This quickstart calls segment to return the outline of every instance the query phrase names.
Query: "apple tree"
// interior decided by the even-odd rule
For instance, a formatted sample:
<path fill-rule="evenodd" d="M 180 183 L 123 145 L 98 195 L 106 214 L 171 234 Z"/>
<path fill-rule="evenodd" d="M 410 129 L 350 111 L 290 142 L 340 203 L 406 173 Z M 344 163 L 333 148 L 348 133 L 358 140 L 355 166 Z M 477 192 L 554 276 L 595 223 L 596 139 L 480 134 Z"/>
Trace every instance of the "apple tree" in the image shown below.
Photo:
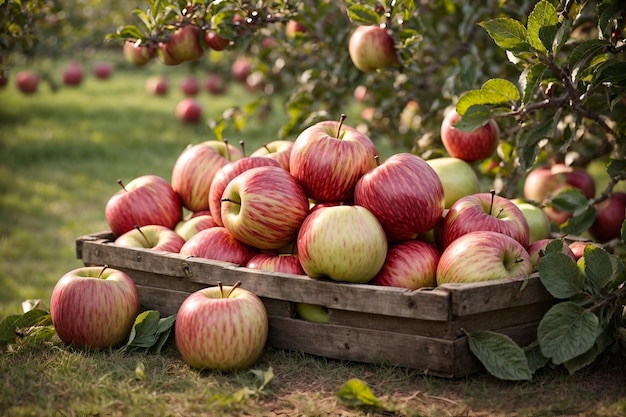
<path fill-rule="evenodd" d="M 233 63 L 244 55 L 252 64 L 242 79 L 261 91 L 250 103 L 225 111 L 222 119 L 210 121 L 215 135 L 221 139 L 225 126 L 241 127 L 254 112 L 267 108 L 268 96 L 279 93 L 284 100 L 288 120 L 277 135 L 291 137 L 315 121 L 339 118 L 340 113 L 359 114 L 348 119 L 368 131 L 374 140 L 386 139 L 426 159 L 446 154 L 439 131 L 445 110 L 454 109 L 462 116 L 456 127 L 470 132 L 495 119 L 502 132 L 496 153 L 473 165 L 500 195 L 518 197 L 525 177 L 537 166 L 561 163 L 584 170 L 595 164 L 603 167 L 607 185 L 591 198 L 573 186 L 534 204 L 570 213 L 554 230 L 564 236 L 584 235 L 600 216 L 599 205 L 612 197 L 626 179 L 624 147 L 626 140 L 626 3 L 620 0 L 540 0 L 467 2 L 458 0 L 419 2 L 411 0 L 277 1 L 152 1 L 147 9 L 134 10 L 135 19 L 107 37 L 153 48 L 158 59 L 167 66 L 178 63 L 165 60 L 168 47 L 196 49 L 203 40 L 181 41 L 180 30 L 192 25 L 205 34 L 212 33 L 226 41 L 218 49 L 207 38 L 193 60 L 208 66 L 213 65 L 201 51 L 207 48 L 222 50 Z M 626 229 L 623 224 L 617 239 L 585 248 L 583 264 L 564 259 L 556 247 L 547 249 L 539 273 L 546 287 L 560 302 L 539 325 L 538 342 L 528 351 L 536 366 L 529 368 L 528 361 L 494 363 L 494 351 L 517 359 L 525 353 L 501 335 L 470 334 L 473 350 L 496 376 L 523 380 L 546 363 L 563 364 L 572 372 L 593 361 L 603 350 L 623 343 L 622 308 L 625 302 L 624 244 Z M 392 42 L 351 48 L 352 34 L 358 26 L 382 28 Z M 514 375 L 499 372 L 507 369 L 520 370 Z M 391 52 L 396 59 L 383 58 Z"/>

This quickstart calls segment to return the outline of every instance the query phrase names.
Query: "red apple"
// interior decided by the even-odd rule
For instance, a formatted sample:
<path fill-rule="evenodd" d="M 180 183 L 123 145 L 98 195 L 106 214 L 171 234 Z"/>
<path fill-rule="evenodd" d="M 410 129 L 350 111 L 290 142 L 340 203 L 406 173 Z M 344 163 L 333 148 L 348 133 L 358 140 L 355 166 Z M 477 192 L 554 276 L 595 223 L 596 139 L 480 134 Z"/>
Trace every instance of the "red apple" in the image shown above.
<path fill-rule="evenodd" d="M 307 30 L 306 26 L 299 22 L 295 20 L 289 20 L 286 25 L 285 28 L 285 35 L 289 38 L 293 38 L 297 36 L 297 34 L 303 34 L 307 32 Z"/>
<path fill-rule="evenodd" d="M 419 156 L 409 153 L 399 153 L 393 155 L 378 166 L 366 173 L 358 180 L 354 192 L 354 204 L 365 207 L 373 213 L 382 225 L 390 242 L 406 240 L 415 238 L 418 234 L 426 232 L 433 228 L 439 221 L 443 213 L 445 204 L 444 189 L 437 173 Z"/>
<path fill-rule="evenodd" d="M 238 56 L 234 61 L 231 67 L 231 74 L 235 80 L 240 82 L 245 83 L 248 76 L 252 71 L 252 63 L 249 57 L 243 56 Z"/>
<path fill-rule="evenodd" d="M 82 83 L 83 76 L 83 72 L 80 64 L 75 61 L 71 61 L 63 71 L 62 78 L 63 84 L 71 86 L 76 86 Z"/>
<path fill-rule="evenodd" d="M 119 345 L 127 339 L 140 309 L 139 294 L 133 281 L 126 273 L 119 270 L 109 268 L 105 267 L 83 267 L 67 272 L 56 284 L 52 292 L 50 303 L 50 314 L 57 335 L 65 344 L 72 344 L 78 347 L 96 349 L 112 347 Z"/>
<path fill-rule="evenodd" d="M 165 96 L 168 92 L 169 83 L 166 76 L 162 75 L 156 75 L 149 77 L 146 81 L 145 88 L 147 93 L 154 95 Z"/>
<path fill-rule="evenodd" d="M 205 82 L 205 88 L 208 93 L 215 95 L 222 95 L 227 91 L 228 87 L 227 81 L 218 73 L 211 73 L 207 78 Z"/>
<path fill-rule="evenodd" d="M 200 58 L 204 52 L 201 42 L 204 38 L 204 34 L 200 28 L 192 24 L 185 24 L 174 31 L 171 35 L 168 40 L 159 44 L 158 55 L 162 63 L 166 65 L 175 65 L 187 61 L 194 61 Z"/>
<path fill-rule="evenodd" d="M 527 251 L 518 241 L 504 234 L 492 231 L 474 231 L 466 234 L 453 241 L 442 253 L 437 268 L 437 285 L 448 283 L 463 283 L 487 281 L 500 279 L 524 277 L 532 272 L 533 268 Z"/>
<path fill-rule="evenodd" d="M 276 160 L 284 170 L 289 171 L 289 164 L 291 151 L 295 142 L 288 140 L 275 140 L 264 145 L 253 152 L 250 156 L 264 156 Z"/>
<path fill-rule="evenodd" d="M 348 49 L 351 60 L 358 69 L 364 72 L 369 72 L 388 67 L 398 63 L 398 57 L 394 42 L 387 29 L 381 26 L 368 25 L 358 26 L 355 31 L 351 34 L 349 41 Z"/>
<path fill-rule="evenodd" d="M 154 57 L 156 53 L 156 46 L 149 44 L 143 43 L 139 41 L 128 40 L 124 43 L 123 50 L 123 54 L 126 60 L 132 64 L 136 66 L 143 66 L 147 64 Z"/>
<path fill-rule="evenodd" d="M 449 210 L 444 220 L 442 234 L 442 244 L 444 248 L 448 247 L 453 241 L 468 233 L 478 231 L 491 231 L 504 234 L 516 240 L 525 248 L 529 245 L 530 233 L 528 222 L 520 209 L 511 200 L 493 193 L 478 193 L 463 197 L 456 201 Z"/>
<path fill-rule="evenodd" d="M 209 209 L 209 203 L 208 198 L 211 185 L 216 174 L 221 168 L 231 162 L 223 156 L 213 147 L 203 143 L 200 144 L 190 145 L 183 150 L 175 162 L 172 170 L 171 183 L 174 190 L 180 197 L 184 207 L 193 212 Z"/>
<path fill-rule="evenodd" d="M 184 241 L 190 240 L 188 239 L 197 233 L 202 230 L 212 227 L 217 226 L 217 224 L 214 219 L 207 210 L 202 212 L 206 214 L 193 215 L 189 218 L 181 220 L 176 226 L 174 230 L 182 237 Z"/>
<path fill-rule="evenodd" d="M 200 143 L 210 146 L 218 152 L 218 153 L 231 162 L 241 159 L 245 156 L 243 150 L 232 145 L 225 140 L 208 140 Z"/>
<path fill-rule="evenodd" d="M 94 65 L 93 69 L 94 75 L 99 79 L 106 79 L 110 78 L 113 68 L 112 64 L 108 62 L 98 62 Z"/>
<path fill-rule="evenodd" d="M 574 255 L 575 259 L 577 260 L 583 257 L 584 253 L 584 250 L 587 245 L 592 245 L 599 246 L 596 242 L 584 241 L 578 241 L 578 240 L 572 242 L 568 244 L 568 246 Z"/>
<path fill-rule="evenodd" d="M 613 192 L 607 199 L 595 205 L 596 213 L 596 219 L 588 231 L 591 236 L 596 240 L 601 242 L 605 242 L 621 237 L 621 229 L 626 217 L 626 192 Z"/>
<path fill-rule="evenodd" d="M 290 163 L 290 171 L 293 176 L 300 181 L 308 196 L 317 202 L 339 202 L 352 200 L 354 195 L 354 188 L 358 180 L 366 173 L 377 166 L 376 159 L 378 152 L 373 142 L 368 136 L 349 126 L 343 125 L 344 115 L 340 121 L 325 121 L 319 122 L 307 128 L 298 135 L 291 150 Z"/>
<path fill-rule="evenodd" d="M 39 76 L 35 73 L 31 71 L 23 70 L 25 71 L 20 71 L 16 74 L 15 81 L 18 89 L 23 93 L 28 94 L 34 94 L 37 90 L 39 80 Z"/>
<path fill-rule="evenodd" d="M 170 184 L 164 178 L 154 175 L 144 175 L 133 179 L 125 187 L 120 179 L 118 182 L 122 188 L 109 198 L 105 207 L 105 216 L 111 230 L 115 236 L 119 236 L 137 226 L 160 225 L 173 229 L 182 217 L 182 207 L 179 197 Z"/>
<path fill-rule="evenodd" d="M 287 171 L 280 167 L 272 166 L 263 166 L 249 169 L 232 179 L 227 185 L 223 192 L 221 200 L 221 218 L 224 225 L 237 239 L 244 243 L 257 248 L 266 250 L 277 249 L 287 244 L 295 239 L 302 223 L 309 213 L 309 203 L 308 198 L 298 181 Z"/>
<path fill-rule="evenodd" d="M 450 156 L 464 160 L 468 162 L 475 162 L 487 158 L 493 154 L 498 146 L 499 136 L 499 128 L 496 122 L 492 119 L 486 124 L 471 132 L 467 132 L 456 128 L 454 125 L 460 119 L 460 115 L 453 109 L 445 114 L 440 130 L 441 139 L 444 147 Z"/>
<path fill-rule="evenodd" d="M 416 289 L 424 287 L 434 287 L 436 284 L 436 271 L 440 256 L 440 252 L 434 245 L 418 240 L 410 240 L 397 243 L 389 247 L 386 259 L 382 268 L 372 281 L 373 284 L 385 286 L 391 286 L 412 289 Z"/>
<path fill-rule="evenodd" d="M 208 204 L 211 214 L 219 226 L 224 226 L 221 215 L 221 200 L 225 189 L 231 180 L 247 170 L 257 167 L 266 166 L 280 167 L 279 163 L 272 159 L 264 157 L 251 157 L 245 157 L 224 165 L 215 173 L 208 192 Z"/>
<path fill-rule="evenodd" d="M 184 95 L 189 96 L 195 96 L 199 93 L 200 89 L 200 84 L 197 78 L 191 75 L 187 75 L 181 80 L 180 84 L 180 88 Z"/>
<path fill-rule="evenodd" d="M 374 215 L 366 208 L 356 205 L 338 205 L 322 207 L 313 211 L 309 215 L 304 221 L 300 229 L 297 240 L 297 250 L 300 261 L 304 270 L 308 276 L 313 278 L 326 277 L 336 281 L 367 283 L 376 276 L 383 266 L 386 258 L 388 245 L 384 230 Z"/>
<path fill-rule="evenodd" d="M 178 103 L 175 111 L 177 119 L 185 123 L 196 124 L 200 122 L 202 114 L 202 105 L 197 101 L 189 97 L 181 100 Z"/>
<path fill-rule="evenodd" d="M 306 275 L 301 265 L 297 254 L 291 253 L 261 252 L 250 259 L 246 267 L 256 269 L 272 272 L 286 273 L 300 275 Z"/>
<path fill-rule="evenodd" d="M 356 101 L 360 103 L 364 103 L 369 96 L 369 92 L 366 86 L 364 85 L 360 85 L 355 88 L 355 89 L 353 93 L 353 96 Z"/>
<path fill-rule="evenodd" d="M 194 256 L 207 259 L 237 264 L 241 266 L 245 266 L 253 256 L 257 254 L 258 250 L 245 244 L 238 240 L 225 228 L 220 226 L 216 226 L 200 231 L 191 237 L 183 246 L 179 252 L 180 254 Z"/>
<path fill-rule="evenodd" d="M 180 235 L 173 230 L 164 226 L 158 225 L 145 225 L 147 226 L 137 227 L 126 232 L 115 239 L 114 244 L 118 246 L 137 248 L 146 248 L 154 250 L 176 253 L 178 253 L 185 241 Z"/>
<path fill-rule="evenodd" d="M 186 363 L 194 368 L 227 371 L 247 369 L 255 363 L 262 352 L 268 335 L 269 324 L 266 309 L 262 301 L 253 293 L 239 287 L 222 286 L 220 281 L 218 286 L 198 290 L 187 297 L 178 310 L 175 329 L 175 337 L 177 348 Z"/>
<path fill-rule="evenodd" d="M 205 32 L 205 41 L 208 47 L 216 51 L 221 51 L 227 48 L 230 44 L 230 40 L 222 37 L 214 30 L 209 30 Z"/>
<path fill-rule="evenodd" d="M 557 239 L 549 238 L 544 238 L 536 241 L 530 244 L 527 250 L 530 258 L 531 264 L 533 265 L 533 269 L 537 267 L 542 254 L 545 250 L 547 245 Z M 573 259 L 572 260 L 576 261 L 577 259 L 575 255 L 569 246 L 563 241 L 562 252 L 566 255 Z"/>

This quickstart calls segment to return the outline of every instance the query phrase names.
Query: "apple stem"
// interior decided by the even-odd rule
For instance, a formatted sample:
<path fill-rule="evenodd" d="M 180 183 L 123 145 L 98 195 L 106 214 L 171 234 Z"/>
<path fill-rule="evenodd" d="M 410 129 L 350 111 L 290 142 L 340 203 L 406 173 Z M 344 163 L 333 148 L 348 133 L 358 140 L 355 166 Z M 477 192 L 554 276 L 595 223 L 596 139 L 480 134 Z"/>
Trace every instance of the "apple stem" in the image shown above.
<path fill-rule="evenodd" d="M 98 278 L 101 278 L 103 273 L 104 273 L 104 272 L 108 267 L 108 265 L 104 264 L 98 275 Z"/>
<path fill-rule="evenodd" d="M 230 150 L 228 145 L 228 141 L 225 137 L 223 140 L 224 145 L 225 143 L 225 147 L 226 159 L 229 161 L 231 161 Z"/>
<path fill-rule="evenodd" d="M 145 241 L 148 246 L 150 246 L 150 243 L 148 239 L 141 229 L 139 225 L 134 225 L 134 228 L 139 231 L 140 235 L 141 234 Z"/>
<path fill-rule="evenodd" d="M 242 151 L 243 156 L 245 157 L 245 142 L 242 140 L 240 140 L 239 143 L 240 146 Z"/>
<path fill-rule="evenodd" d="M 236 201 L 234 201 L 228 198 L 223 198 L 219 201 L 224 202 L 229 202 L 234 204 L 241 205 L 241 203 Z"/>
<path fill-rule="evenodd" d="M 347 117 L 346 114 L 341 114 L 339 124 L 336 135 L 336 138 L 339 139 L 340 137 L 341 130 L 344 122 Z"/>
<path fill-rule="evenodd" d="M 223 285 L 221 281 L 217 281 L 219 282 L 217 283 L 220 291 L 220 297 L 223 298 L 224 298 L 223 289 Z"/>
<path fill-rule="evenodd" d="M 228 293 L 225 298 L 229 298 L 230 296 L 236 288 L 237 289 L 241 284 L 240 280 L 239 282 L 238 280 L 232 287 Z"/>
<path fill-rule="evenodd" d="M 261 145 L 266 149 L 268 153 L 271 153 L 270 149 L 268 148 L 267 144 L 266 144 Z"/>
<path fill-rule="evenodd" d="M 380 157 L 378 154 L 374 156 L 375 162 L 376 162 L 376 166 L 380 166 Z"/>
<path fill-rule="evenodd" d="M 116 180 L 117 184 L 119 184 L 122 189 L 127 192 L 127 190 L 124 185 L 121 179 Z"/>
<path fill-rule="evenodd" d="M 489 215 L 492 215 L 493 206 L 495 198 L 495 190 L 493 189 L 490 190 L 491 195 L 491 199 L 489 211 Z"/>

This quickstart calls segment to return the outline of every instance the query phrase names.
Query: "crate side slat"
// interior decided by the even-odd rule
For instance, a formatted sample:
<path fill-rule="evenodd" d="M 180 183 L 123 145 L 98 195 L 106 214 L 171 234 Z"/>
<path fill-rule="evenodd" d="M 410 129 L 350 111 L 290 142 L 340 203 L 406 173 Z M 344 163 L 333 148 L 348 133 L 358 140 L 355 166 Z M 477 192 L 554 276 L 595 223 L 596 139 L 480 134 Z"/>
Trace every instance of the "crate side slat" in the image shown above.
<path fill-rule="evenodd" d="M 340 283 L 326 280 L 316 280 L 303 276 L 275 273 L 245 268 L 232 264 L 176 254 L 155 251 L 148 249 L 119 247 L 106 242 L 85 240 L 82 244 L 82 259 L 85 264 L 105 265 L 122 269 L 142 271 L 160 275 L 184 278 L 192 282 L 206 285 L 216 285 L 219 280 L 229 286 L 240 280 L 243 287 L 260 296 L 297 302 L 304 302 L 323 305 L 330 308 L 378 313 L 393 316 L 408 317 L 444 321 L 450 319 L 449 295 L 447 291 L 430 290 L 426 291 L 412 291 L 404 289 L 363 284 Z M 173 288 L 176 289 L 177 281 L 173 281 Z"/>
<path fill-rule="evenodd" d="M 281 317 L 270 317 L 270 331 L 267 344 L 272 347 L 298 351 L 328 358 L 368 363 L 391 363 L 437 376 L 452 377 L 454 372 L 453 366 L 454 342 L 438 339 L 412 335 L 375 330 L 361 329 L 337 325 L 312 323 L 301 320 Z"/>
<path fill-rule="evenodd" d="M 451 312 L 453 316 L 459 317 L 492 311 L 502 310 L 513 306 L 517 306 L 552 300 L 554 299 L 545 288 L 541 282 L 538 274 L 534 274 L 529 277 L 497 280 L 467 284 L 444 284 L 438 288 L 450 292 L 451 298 Z"/>
<path fill-rule="evenodd" d="M 137 285 L 140 299 L 140 303 L 143 310 L 158 310 L 162 317 L 172 315 L 177 313 L 180 306 L 184 301 L 188 297 L 189 293 L 182 291 L 170 290 L 141 285 Z"/>

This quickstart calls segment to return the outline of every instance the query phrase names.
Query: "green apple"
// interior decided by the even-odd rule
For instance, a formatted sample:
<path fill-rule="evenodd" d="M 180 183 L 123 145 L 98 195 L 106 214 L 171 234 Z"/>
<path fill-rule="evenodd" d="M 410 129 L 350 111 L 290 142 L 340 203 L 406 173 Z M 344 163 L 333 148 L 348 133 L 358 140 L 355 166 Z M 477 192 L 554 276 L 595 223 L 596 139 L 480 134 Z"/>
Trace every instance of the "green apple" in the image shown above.
<path fill-rule="evenodd" d="M 323 306 L 314 304 L 304 303 L 296 303 L 296 312 L 298 317 L 306 321 L 317 323 L 329 323 L 329 312 L 327 308 Z"/>
<path fill-rule="evenodd" d="M 480 192 L 480 184 L 478 176 L 470 164 L 462 159 L 451 157 L 442 157 L 425 161 L 435 170 L 441 181 L 444 189 L 445 199 L 445 209 L 450 208 L 455 201 L 464 196 Z"/>
<path fill-rule="evenodd" d="M 550 220 L 544 210 L 522 199 L 514 199 L 512 200 L 522 212 L 528 223 L 530 231 L 530 243 L 549 238 L 551 231 L 551 225 Z"/>

